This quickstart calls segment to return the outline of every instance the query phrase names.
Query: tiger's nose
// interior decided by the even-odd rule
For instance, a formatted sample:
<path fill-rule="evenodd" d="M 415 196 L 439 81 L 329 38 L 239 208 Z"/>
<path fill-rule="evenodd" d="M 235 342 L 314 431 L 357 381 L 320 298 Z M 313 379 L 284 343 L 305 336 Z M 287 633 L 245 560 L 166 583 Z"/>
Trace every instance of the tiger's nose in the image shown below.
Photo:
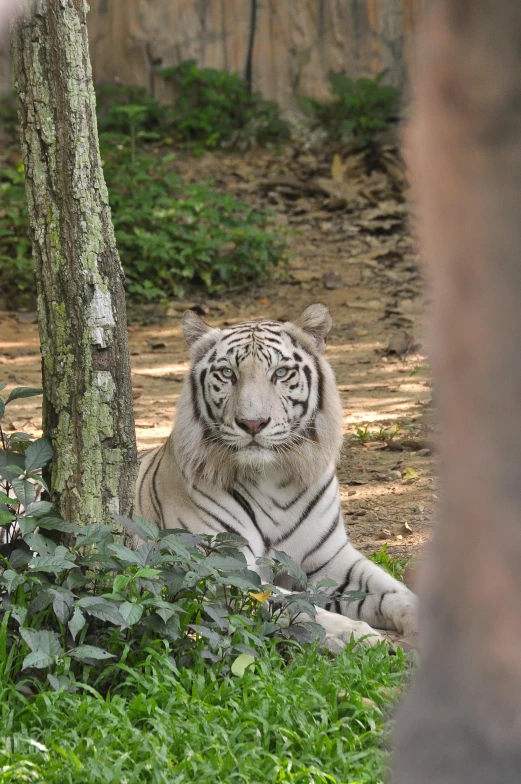
<path fill-rule="evenodd" d="M 262 431 L 270 422 L 270 418 L 264 419 L 257 419 L 253 420 L 236 418 L 237 425 L 251 435 L 255 435 Z"/>

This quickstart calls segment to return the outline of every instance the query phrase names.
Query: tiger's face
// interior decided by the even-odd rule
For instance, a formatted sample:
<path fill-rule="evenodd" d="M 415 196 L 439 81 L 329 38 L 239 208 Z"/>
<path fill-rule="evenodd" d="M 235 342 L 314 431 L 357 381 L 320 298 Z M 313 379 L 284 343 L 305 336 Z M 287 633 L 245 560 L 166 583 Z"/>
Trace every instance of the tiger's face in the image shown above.
<path fill-rule="evenodd" d="M 190 399 L 192 419 L 199 428 L 206 447 L 239 469 L 261 469 L 270 464 L 281 463 L 297 453 L 303 454 L 320 441 L 322 419 L 327 419 L 326 405 L 334 408 L 338 397 L 331 368 L 321 355 L 332 322 L 327 308 L 321 305 L 309 306 L 295 323 L 264 320 L 243 322 L 224 329 L 212 329 L 190 311 L 184 317 L 185 336 L 192 349 L 192 361 L 185 403 Z"/>

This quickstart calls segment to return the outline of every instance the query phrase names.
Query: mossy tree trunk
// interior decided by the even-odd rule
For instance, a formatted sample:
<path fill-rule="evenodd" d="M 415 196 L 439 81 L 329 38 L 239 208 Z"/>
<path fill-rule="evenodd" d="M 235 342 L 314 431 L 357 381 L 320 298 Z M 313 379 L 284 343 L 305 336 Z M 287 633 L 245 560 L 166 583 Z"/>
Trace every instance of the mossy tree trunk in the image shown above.
<path fill-rule="evenodd" d="M 52 498 L 63 517 L 76 523 L 111 522 L 112 513 L 130 514 L 132 510 L 136 471 L 136 452 L 124 290 L 124 277 L 116 245 L 100 157 L 86 22 L 87 3 L 82 0 L 21 0 L 22 12 L 11 32 L 16 85 L 20 100 L 21 135 L 37 286 L 44 392 L 43 430 L 53 443 Z"/>

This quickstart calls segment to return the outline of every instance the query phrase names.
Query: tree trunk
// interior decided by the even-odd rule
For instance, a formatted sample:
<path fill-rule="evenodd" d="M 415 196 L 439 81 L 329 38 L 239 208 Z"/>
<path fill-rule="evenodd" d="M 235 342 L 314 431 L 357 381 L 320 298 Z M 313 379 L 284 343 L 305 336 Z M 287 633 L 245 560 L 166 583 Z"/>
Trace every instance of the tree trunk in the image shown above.
<path fill-rule="evenodd" d="M 521 779 L 521 154 L 521 3 L 517 0 L 433 0 L 418 53 L 417 115 L 411 137 L 413 175 L 419 186 L 422 241 L 432 281 L 434 312 L 432 335 L 433 359 L 443 436 L 441 455 L 443 498 L 440 523 L 424 574 L 423 639 L 421 669 L 398 720 L 394 781 L 398 784 L 517 784 Z"/>
<path fill-rule="evenodd" d="M 76 523 L 111 522 L 112 513 L 132 513 L 136 470 L 136 452 L 123 274 L 116 246 L 100 157 L 86 23 L 87 4 L 82 0 L 22 0 L 23 11 L 12 31 L 15 80 L 20 99 L 21 136 L 37 286 L 44 392 L 43 430 L 53 443 L 52 498 L 63 517 Z"/>

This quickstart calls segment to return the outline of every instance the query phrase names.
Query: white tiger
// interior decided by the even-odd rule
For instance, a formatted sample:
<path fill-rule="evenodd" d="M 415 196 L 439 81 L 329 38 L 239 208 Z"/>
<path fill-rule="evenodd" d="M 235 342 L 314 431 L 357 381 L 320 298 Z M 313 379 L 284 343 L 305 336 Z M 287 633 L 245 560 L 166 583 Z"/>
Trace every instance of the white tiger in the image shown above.
<path fill-rule="evenodd" d="M 410 590 L 357 551 L 349 541 L 342 515 L 336 468 L 342 442 L 342 408 L 331 367 L 322 355 L 332 322 L 328 309 L 319 303 L 308 307 L 294 323 L 255 319 L 221 329 L 209 327 L 192 310 L 184 314 L 184 335 L 191 349 L 191 366 L 179 402 L 174 430 L 164 445 L 143 454 L 137 488 L 137 512 L 164 528 L 182 528 L 194 533 L 237 532 L 249 542 L 244 552 L 250 568 L 256 569 L 256 558 L 270 556 L 274 549 L 283 550 L 301 566 L 311 580 L 333 579 L 341 591 L 364 591 L 366 597 L 355 601 L 332 601 L 334 612 L 317 609 L 317 620 L 325 629 L 327 638 L 338 647 L 351 639 L 368 635 L 373 643 L 381 637 L 371 626 L 408 635 L 416 631 L 416 597 Z"/>

